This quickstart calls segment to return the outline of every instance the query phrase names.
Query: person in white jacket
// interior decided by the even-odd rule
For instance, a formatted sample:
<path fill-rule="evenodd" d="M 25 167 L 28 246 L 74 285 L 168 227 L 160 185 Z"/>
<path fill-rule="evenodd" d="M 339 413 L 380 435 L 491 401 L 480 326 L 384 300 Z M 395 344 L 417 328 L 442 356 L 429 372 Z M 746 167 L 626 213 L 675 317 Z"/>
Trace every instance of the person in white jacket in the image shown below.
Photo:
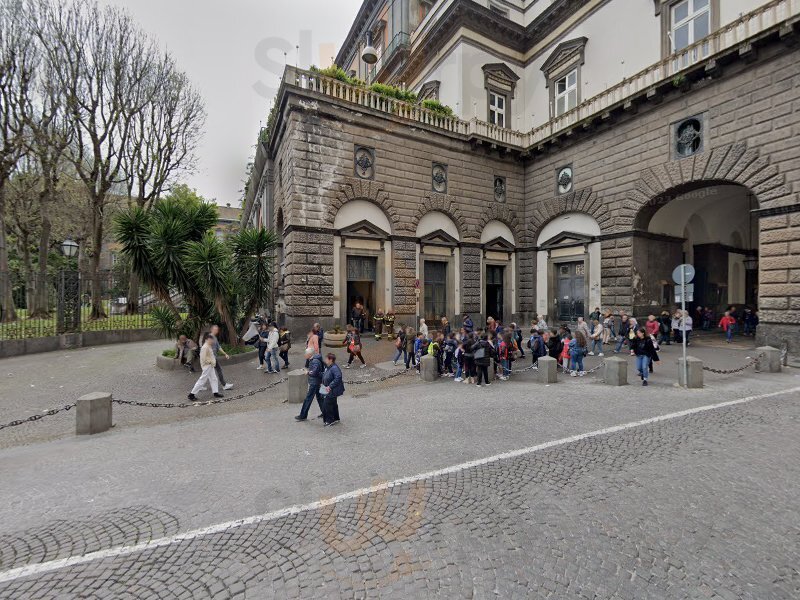
<path fill-rule="evenodd" d="M 188 395 L 189 401 L 195 401 L 197 393 L 202 390 L 207 389 L 206 385 L 210 385 L 214 397 L 220 398 L 224 396 L 219 391 L 219 381 L 216 374 L 216 359 L 213 348 L 217 340 L 213 335 L 206 333 L 203 339 L 203 344 L 200 350 L 200 363 L 202 372 L 192 390 Z"/>
<path fill-rule="evenodd" d="M 280 373 L 280 367 L 278 353 L 280 335 L 276 323 L 270 323 L 269 333 L 267 339 L 266 359 L 267 369 L 267 373 Z M 274 369 L 273 366 L 273 360 L 274 362 Z"/>

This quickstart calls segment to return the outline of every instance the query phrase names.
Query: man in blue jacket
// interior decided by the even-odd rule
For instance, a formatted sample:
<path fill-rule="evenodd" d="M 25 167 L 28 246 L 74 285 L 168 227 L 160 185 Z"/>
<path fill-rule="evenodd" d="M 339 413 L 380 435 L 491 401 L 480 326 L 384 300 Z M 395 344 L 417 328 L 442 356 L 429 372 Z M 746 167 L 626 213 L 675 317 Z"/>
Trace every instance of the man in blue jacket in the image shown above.
<path fill-rule="evenodd" d="M 323 397 L 319 390 L 322 383 L 322 379 L 324 370 L 324 365 L 322 357 L 318 354 L 315 355 L 312 348 L 307 348 L 305 352 L 305 357 L 308 362 L 307 376 L 308 378 L 308 390 L 299 415 L 294 418 L 298 421 L 303 421 L 307 420 L 309 410 L 314 398 L 316 397 L 321 412 L 323 412 Z"/>
<path fill-rule="evenodd" d="M 463 316 L 462 326 L 467 334 L 471 334 L 474 330 L 474 323 L 468 314 L 464 313 Z"/>
<path fill-rule="evenodd" d="M 338 424 L 340 420 L 338 406 L 338 397 L 342 395 L 345 391 L 341 369 L 336 363 L 336 355 L 330 352 L 326 357 L 326 362 L 328 366 L 324 373 L 322 383 L 324 387 L 325 396 L 323 404 L 323 420 L 326 427 Z"/>

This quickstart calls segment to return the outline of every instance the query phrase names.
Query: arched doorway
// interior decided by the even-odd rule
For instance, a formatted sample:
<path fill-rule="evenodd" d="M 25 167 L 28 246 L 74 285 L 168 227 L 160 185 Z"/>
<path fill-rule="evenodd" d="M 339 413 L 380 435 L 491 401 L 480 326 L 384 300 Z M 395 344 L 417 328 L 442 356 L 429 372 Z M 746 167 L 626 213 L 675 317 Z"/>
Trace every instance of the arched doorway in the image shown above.
<path fill-rule="evenodd" d="M 597 237 L 601 234 L 600 226 L 592 216 L 579 212 L 570 212 L 561 215 L 550 221 L 539 231 L 537 239 L 537 313 L 545 315 L 548 321 L 573 322 L 580 316 L 586 317 L 594 308 L 601 306 L 601 244 Z"/>
<path fill-rule="evenodd" d="M 633 261 L 634 283 L 633 287 L 634 313 L 641 314 L 671 308 L 676 302 L 671 274 L 674 267 L 682 263 L 692 264 L 696 270 L 692 300 L 688 303 L 692 310 L 699 306 L 712 308 L 716 317 L 732 304 L 756 305 L 758 296 L 757 256 L 758 252 L 758 221 L 751 212 L 759 207 L 755 197 L 745 186 L 723 183 L 698 184 L 665 192 L 640 211 L 634 226 L 646 235 L 634 239 Z"/>
<path fill-rule="evenodd" d="M 430 211 L 421 217 L 416 227 L 417 247 L 417 280 L 419 281 L 418 314 L 434 327 L 444 315 L 453 320 L 460 310 L 460 288 L 458 283 L 460 279 L 459 267 L 460 263 L 460 234 L 457 224 L 446 214 L 439 211 Z"/>
<path fill-rule="evenodd" d="M 482 285 L 483 313 L 487 318 L 491 316 L 504 322 L 508 322 L 516 312 L 516 262 L 515 255 L 516 241 L 513 233 L 507 225 L 497 220 L 489 220 L 483 228 L 480 239 L 483 253 Z"/>
<path fill-rule="evenodd" d="M 390 221 L 381 208 L 367 200 L 356 199 L 348 201 L 337 212 L 333 224 L 335 230 L 334 241 L 334 284 L 333 288 L 334 312 L 342 324 L 350 322 L 352 307 L 359 302 L 364 308 L 367 314 L 363 324 L 369 330 L 372 325 L 372 318 L 378 310 L 388 311 L 391 306 L 391 288 L 392 244 L 390 238 L 392 230 Z"/>

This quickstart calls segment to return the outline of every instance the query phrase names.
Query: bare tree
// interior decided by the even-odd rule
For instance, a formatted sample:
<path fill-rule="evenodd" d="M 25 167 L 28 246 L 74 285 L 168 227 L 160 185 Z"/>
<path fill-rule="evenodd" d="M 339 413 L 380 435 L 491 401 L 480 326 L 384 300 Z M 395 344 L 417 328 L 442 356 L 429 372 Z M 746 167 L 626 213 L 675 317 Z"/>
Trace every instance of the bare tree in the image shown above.
<path fill-rule="evenodd" d="M 37 272 L 31 283 L 36 292 L 32 309 L 28 317 L 49 317 L 49 307 L 47 293 L 47 268 L 52 228 L 51 207 L 56 202 L 58 186 L 66 153 L 74 137 L 59 83 L 58 70 L 61 66 L 55 63 L 53 54 L 45 53 L 37 64 L 35 85 L 22 107 L 24 120 L 29 133 L 26 139 L 26 152 L 38 162 L 40 175 L 38 206 L 40 222 Z M 30 32 L 38 37 L 50 35 L 49 22 L 40 15 L 40 5 L 29 3 Z"/>
<path fill-rule="evenodd" d="M 178 70 L 169 54 L 164 54 L 159 65 L 148 80 L 148 84 L 152 86 L 152 100 L 133 119 L 127 148 L 126 169 L 129 205 L 136 205 L 148 211 L 152 205 L 180 175 L 191 171 L 195 167 L 197 145 L 201 137 L 206 115 L 202 98 L 184 73 Z M 132 270 L 130 280 L 126 311 L 130 314 L 138 313 L 139 278 Z"/>
<path fill-rule="evenodd" d="M 20 108 L 25 102 L 29 94 L 33 76 L 33 66 L 35 62 L 36 49 L 34 41 L 27 29 L 24 16 L 23 3 L 19 0 L 0 0 L 0 143 L 0 236 L 0 308 L 2 308 L 2 322 L 8 322 L 16 319 L 9 273 L 8 252 L 6 233 L 6 204 L 5 200 L 6 186 L 23 153 L 25 130 Z"/>
<path fill-rule="evenodd" d="M 92 319 L 107 317 L 103 304 L 99 269 L 104 238 L 104 216 L 109 203 L 113 200 L 112 189 L 124 181 L 128 146 L 136 118 L 153 99 L 153 86 L 147 85 L 161 61 L 153 43 L 125 12 L 115 7 L 100 7 L 88 0 L 73 0 L 64 4 L 44 2 L 40 4 L 45 25 L 40 28 L 38 38 L 49 60 L 58 67 L 55 71 L 59 92 L 65 100 L 66 110 L 75 138 L 67 153 L 79 178 L 86 185 L 91 211 L 91 247 L 90 274 L 92 285 Z"/>

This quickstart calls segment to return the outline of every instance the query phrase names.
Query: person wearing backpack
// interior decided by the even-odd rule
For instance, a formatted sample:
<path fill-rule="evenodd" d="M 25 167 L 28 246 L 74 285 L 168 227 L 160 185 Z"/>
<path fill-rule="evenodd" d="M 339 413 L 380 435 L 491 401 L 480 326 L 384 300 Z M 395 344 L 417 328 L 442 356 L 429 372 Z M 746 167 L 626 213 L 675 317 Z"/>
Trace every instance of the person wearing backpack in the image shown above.
<path fill-rule="evenodd" d="M 532 359 L 532 365 L 537 366 L 539 358 L 547 355 L 546 341 L 538 329 L 531 329 L 531 337 L 529 341 Z"/>
<path fill-rule="evenodd" d="M 487 386 L 491 385 L 488 372 L 494 355 L 494 350 L 488 339 L 488 335 L 484 334 L 477 343 L 474 352 L 474 357 L 478 372 L 476 385 L 480 387 L 482 380 Z"/>
<path fill-rule="evenodd" d="M 454 358 L 456 366 L 456 371 L 454 381 L 458 383 L 464 381 L 463 377 L 464 369 L 464 345 L 463 341 L 458 341 L 458 343 L 454 353 Z"/>

